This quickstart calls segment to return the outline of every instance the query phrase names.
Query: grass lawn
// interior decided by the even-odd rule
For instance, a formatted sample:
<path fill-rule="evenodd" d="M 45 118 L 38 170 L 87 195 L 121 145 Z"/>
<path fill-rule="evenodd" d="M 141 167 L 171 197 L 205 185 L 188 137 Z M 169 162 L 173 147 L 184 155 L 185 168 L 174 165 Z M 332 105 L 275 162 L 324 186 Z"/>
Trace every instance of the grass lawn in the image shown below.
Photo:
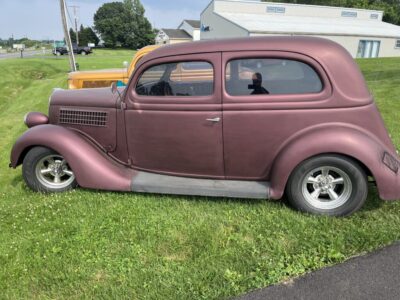
<path fill-rule="evenodd" d="M 378 199 L 376 189 L 371 187 L 367 203 L 361 211 L 348 218 L 330 218 L 305 215 L 295 212 L 280 201 L 231 200 L 200 197 L 185 197 L 99 192 L 79 189 L 65 194 L 45 195 L 34 193 L 26 188 L 21 175 L 21 169 L 13 170 L 8 169 L 10 147 L 24 130 L 23 117 L 26 112 L 35 110 L 47 113 L 48 99 L 54 87 L 66 87 L 67 58 L 36 58 L 20 60 L 0 60 L 0 298 L 7 299 L 66 299 L 99 298 L 154 299 L 205 299 L 228 298 L 327 266 L 341 262 L 349 258 L 378 248 L 400 239 L 400 202 L 384 202 Z M 363 60 L 359 62 L 378 103 L 397 147 L 400 147 L 399 117 L 400 103 L 400 58 Z M 87 57 L 79 57 L 80 70 L 116 67 L 121 67 L 124 60 L 130 61 L 131 51 L 110 51 L 104 50 Z"/>

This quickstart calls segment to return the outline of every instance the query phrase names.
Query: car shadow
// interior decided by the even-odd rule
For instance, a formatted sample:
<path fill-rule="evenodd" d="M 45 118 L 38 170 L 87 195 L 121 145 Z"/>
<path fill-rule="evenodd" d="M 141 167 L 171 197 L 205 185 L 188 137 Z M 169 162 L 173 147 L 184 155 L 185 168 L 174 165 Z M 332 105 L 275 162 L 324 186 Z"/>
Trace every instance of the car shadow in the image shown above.
<path fill-rule="evenodd" d="M 230 198 L 222 197 L 197 196 L 187 195 L 160 194 L 128 192 L 118 192 L 97 190 L 81 188 L 77 188 L 90 193 L 91 192 L 118 194 L 126 195 L 128 197 L 133 194 L 139 194 L 147 200 L 156 198 L 159 199 L 172 199 L 188 201 L 197 201 L 213 203 L 237 203 L 249 205 L 258 205 L 266 202 L 274 207 L 284 207 L 289 209 L 293 209 L 292 207 L 285 197 L 279 200 L 265 199 Z M 360 211 L 364 212 L 377 210 L 381 208 L 383 204 L 383 200 L 380 199 L 376 186 L 370 183 L 369 188 L 369 194 L 365 204 Z M 29 190 L 29 188 L 24 184 L 23 175 L 16 175 L 11 180 L 11 185 L 14 187 L 21 186 L 22 189 Z"/>
<path fill-rule="evenodd" d="M 11 185 L 14 187 L 15 187 L 19 185 L 24 182 L 22 174 L 18 174 L 20 175 L 15 175 L 17 176 L 12 177 L 11 181 Z"/>
<path fill-rule="evenodd" d="M 384 202 L 385 201 L 381 199 L 380 200 L 379 195 L 376 185 L 372 184 L 369 185 L 369 190 L 368 197 L 365 204 L 364 205 L 360 211 L 374 211 L 381 208 L 383 206 Z"/>

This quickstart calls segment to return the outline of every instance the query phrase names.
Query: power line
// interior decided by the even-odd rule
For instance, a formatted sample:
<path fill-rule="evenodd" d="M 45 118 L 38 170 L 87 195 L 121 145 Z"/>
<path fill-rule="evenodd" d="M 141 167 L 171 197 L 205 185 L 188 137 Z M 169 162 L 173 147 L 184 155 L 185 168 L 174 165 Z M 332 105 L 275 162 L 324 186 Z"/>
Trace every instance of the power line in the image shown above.
<path fill-rule="evenodd" d="M 78 10 L 80 7 L 76 5 L 72 5 L 68 7 L 73 8 L 74 18 L 75 31 L 76 37 L 76 41 L 77 45 L 79 45 L 79 41 L 78 24 L 78 19 L 77 14 Z M 71 24 L 73 23 L 70 17 Z M 69 12 L 68 13 L 69 15 Z"/>
<path fill-rule="evenodd" d="M 74 24 L 73 23 L 69 10 L 67 6 L 66 9 L 67 14 L 70 24 Z"/>

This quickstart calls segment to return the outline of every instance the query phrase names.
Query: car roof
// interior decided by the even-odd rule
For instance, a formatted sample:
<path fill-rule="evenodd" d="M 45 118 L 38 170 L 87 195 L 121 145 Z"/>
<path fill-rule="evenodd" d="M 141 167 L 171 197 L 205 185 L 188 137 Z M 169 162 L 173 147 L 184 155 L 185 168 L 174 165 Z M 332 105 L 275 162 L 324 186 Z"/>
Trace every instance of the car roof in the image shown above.
<path fill-rule="evenodd" d="M 303 53 L 313 57 L 314 55 L 322 50 L 342 49 L 341 46 L 327 39 L 312 37 L 300 37 L 278 36 L 272 37 L 252 37 L 228 39 L 210 40 L 206 40 L 167 45 L 160 47 L 147 56 L 146 60 L 150 60 L 155 58 L 176 55 L 193 54 L 215 52 L 238 51 L 253 51 L 262 50 L 291 51 Z"/>
<path fill-rule="evenodd" d="M 336 86 L 338 90 L 355 100 L 359 99 L 363 101 L 367 98 L 371 97 L 362 74 L 358 66 L 348 51 L 340 45 L 330 40 L 316 37 L 290 36 L 266 36 L 262 37 L 252 37 L 228 39 L 210 40 L 196 41 L 170 45 L 166 45 L 156 49 L 148 54 L 140 61 L 139 66 L 157 58 L 195 54 L 219 52 L 248 51 L 276 51 L 289 52 L 301 54 L 312 58 L 322 66 Z"/>

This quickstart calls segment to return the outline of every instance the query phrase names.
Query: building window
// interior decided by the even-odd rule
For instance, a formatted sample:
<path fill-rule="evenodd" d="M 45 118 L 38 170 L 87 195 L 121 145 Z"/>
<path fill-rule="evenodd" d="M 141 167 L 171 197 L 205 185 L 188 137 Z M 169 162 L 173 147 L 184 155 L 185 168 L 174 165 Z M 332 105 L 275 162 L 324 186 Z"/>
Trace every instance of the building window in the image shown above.
<path fill-rule="evenodd" d="M 347 11 L 342 11 L 341 15 L 342 17 L 346 17 L 357 18 L 357 12 Z"/>
<path fill-rule="evenodd" d="M 370 17 L 372 19 L 378 19 L 379 18 L 379 14 L 371 14 Z"/>
<path fill-rule="evenodd" d="M 286 10 L 286 8 L 285 7 L 275 6 L 267 6 L 267 13 L 277 13 L 284 14 Z"/>
<path fill-rule="evenodd" d="M 210 30 L 210 26 L 206 26 L 203 24 L 202 23 L 200 30 L 203 32 L 209 32 Z"/>
<path fill-rule="evenodd" d="M 323 87 L 322 81 L 317 73 L 312 67 L 305 63 L 299 61 L 288 59 L 266 58 L 255 58 L 253 59 L 244 59 L 232 60 L 227 64 L 225 73 L 226 89 L 229 95 L 235 96 L 256 95 L 266 95 L 303 94 L 318 93 L 322 91 Z"/>
<path fill-rule="evenodd" d="M 364 40 L 360 40 L 357 55 L 358 58 L 375 58 L 379 56 L 380 46 L 381 41 Z"/>
<path fill-rule="evenodd" d="M 399 48 L 400 50 L 400 39 L 396 40 L 395 48 Z"/>
<path fill-rule="evenodd" d="M 178 62 L 162 64 L 150 67 L 142 73 L 136 87 L 136 94 L 144 96 L 172 96 L 179 97 L 202 96 L 208 96 L 213 94 L 214 86 L 214 71 L 213 67 L 210 63 L 202 61 L 195 61 L 191 62 Z"/>

